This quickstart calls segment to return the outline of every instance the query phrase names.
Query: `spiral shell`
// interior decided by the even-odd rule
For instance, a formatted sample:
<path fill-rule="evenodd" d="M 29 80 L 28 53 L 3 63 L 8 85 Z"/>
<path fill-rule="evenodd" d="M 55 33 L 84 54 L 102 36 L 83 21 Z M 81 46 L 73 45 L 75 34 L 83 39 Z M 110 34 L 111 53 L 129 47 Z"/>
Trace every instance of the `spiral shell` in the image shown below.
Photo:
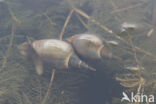
<path fill-rule="evenodd" d="M 116 56 L 113 56 L 111 52 L 104 46 L 102 39 L 101 39 L 97 36 L 93 34 L 77 34 L 79 35 L 75 35 L 69 38 L 67 38 L 67 41 L 71 43 L 75 50 L 80 56 L 85 57 L 91 59 L 99 59 L 108 57 L 109 58 L 120 58 Z"/>
<path fill-rule="evenodd" d="M 68 43 L 67 42 L 55 39 L 46 39 L 44 40 L 38 40 L 33 42 L 30 46 L 28 45 L 27 44 L 27 48 L 25 44 L 23 45 L 26 47 L 22 49 L 26 50 L 28 50 L 24 52 L 27 54 L 26 56 L 31 56 L 32 60 L 33 59 L 36 69 L 37 72 L 40 76 L 43 72 L 43 67 L 42 62 L 44 62 L 52 64 L 53 68 L 60 69 L 66 69 L 70 67 L 75 67 L 88 69 L 92 70 L 96 70 L 95 69 L 91 67 L 86 64 L 81 60 L 80 60 L 74 52 L 74 51 L 71 45 Z M 21 51 L 23 52 L 24 51 L 20 50 Z"/>

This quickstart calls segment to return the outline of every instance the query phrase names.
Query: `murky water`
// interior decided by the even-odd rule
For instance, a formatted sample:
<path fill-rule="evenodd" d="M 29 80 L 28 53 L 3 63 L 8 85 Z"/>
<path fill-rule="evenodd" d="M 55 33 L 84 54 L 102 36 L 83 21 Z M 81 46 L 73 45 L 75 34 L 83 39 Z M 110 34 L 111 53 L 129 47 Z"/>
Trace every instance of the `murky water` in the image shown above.
<path fill-rule="evenodd" d="M 155 81 L 156 75 L 155 67 L 156 63 L 156 34 L 156 0 L 79 0 L 7 0 L 0 0 L 0 104 L 121 104 L 122 94 L 124 92 L 130 96 L 131 92 L 156 96 L 156 85 Z M 71 68 L 62 70 L 55 68 L 55 70 L 53 65 L 44 63 L 43 74 L 38 76 L 35 70 L 34 60 L 24 58 L 20 53 L 17 47 L 24 42 L 26 42 L 44 39 L 60 39 L 60 34 L 63 34 L 63 40 L 76 34 L 86 33 L 98 36 L 102 40 L 105 47 L 114 55 L 122 58 L 122 61 L 107 58 L 101 59 L 90 59 L 82 56 L 77 52 L 74 53 L 80 59 L 97 70 L 96 72 L 80 68 Z M 63 31 L 65 20 L 67 24 Z M 122 103 L 126 104 L 130 103 L 127 101 L 122 102 Z M 29 56 L 33 56 L 33 53 L 29 52 Z M 138 103 L 142 104 L 146 104 L 146 101 Z M 58 66 L 61 65 L 58 61 Z M 152 102 L 151 104 L 156 104 Z"/>

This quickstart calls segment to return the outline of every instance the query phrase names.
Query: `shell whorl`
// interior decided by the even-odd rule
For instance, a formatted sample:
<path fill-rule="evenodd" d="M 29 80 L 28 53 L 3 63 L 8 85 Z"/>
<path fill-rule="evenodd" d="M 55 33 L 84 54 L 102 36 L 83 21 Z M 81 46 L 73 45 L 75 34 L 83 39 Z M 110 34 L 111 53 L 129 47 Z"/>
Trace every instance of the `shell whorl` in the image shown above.
<path fill-rule="evenodd" d="M 71 43 L 73 47 L 78 54 L 83 57 L 94 59 L 99 59 L 100 57 L 100 49 L 102 45 L 103 47 L 103 43 L 100 39 L 100 38 L 94 35 L 88 34 L 77 34 L 79 35 L 75 35 L 67 39 L 66 40 Z"/>
<path fill-rule="evenodd" d="M 40 40 L 34 41 L 31 45 L 27 44 L 26 43 L 22 44 L 20 48 L 23 46 L 25 46 L 21 52 L 21 53 L 25 51 L 25 52 L 23 55 L 28 56 L 30 56 L 33 61 L 34 62 L 36 71 L 38 75 L 41 75 L 43 72 L 43 62 L 52 64 L 53 68 L 60 69 L 66 69 L 74 67 L 74 68 L 78 67 L 79 68 L 83 68 L 87 69 L 94 70 L 94 68 L 92 68 L 80 60 L 76 54 L 75 54 L 73 49 L 71 45 L 68 43 L 64 41 L 53 39 L 47 39 L 45 40 Z M 28 50 L 26 51 L 24 50 Z"/>
<path fill-rule="evenodd" d="M 97 71 L 95 70 L 97 69 L 93 68 L 78 58 L 79 57 L 74 54 L 71 56 L 70 57 L 68 65 L 69 63 L 69 67 L 73 68 L 77 68 L 82 69 L 80 68 L 94 71 Z"/>
<path fill-rule="evenodd" d="M 74 52 L 74 51 L 71 45 L 66 42 L 60 40 L 52 39 L 48 39 L 44 40 L 40 40 L 36 41 L 33 43 L 33 47 L 38 54 L 41 58 L 43 61 L 48 63 L 53 64 L 54 68 L 60 69 L 64 69 L 68 68 L 68 62 L 70 57 Z"/>
<path fill-rule="evenodd" d="M 93 34 L 80 34 L 72 36 L 70 38 L 66 39 L 67 41 L 71 43 L 75 50 L 80 56 L 85 57 L 91 59 L 101 59 L 101 58 L 103 59 L 107 57 L 108 58 L 120 59 L 119 57 L 115 56 L 113 56 L 111 52 L 105 47 L 102 40 L 97 36 Z"/>

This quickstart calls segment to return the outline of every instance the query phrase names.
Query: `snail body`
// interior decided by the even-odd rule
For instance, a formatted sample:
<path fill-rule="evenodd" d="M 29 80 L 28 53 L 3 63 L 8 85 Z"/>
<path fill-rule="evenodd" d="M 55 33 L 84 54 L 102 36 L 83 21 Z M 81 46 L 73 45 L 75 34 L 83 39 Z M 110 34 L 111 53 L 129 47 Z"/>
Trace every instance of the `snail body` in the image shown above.
<path fill-rule="evenodd" d="M 25 43 L 20 46 L 21 47 L 25 46 L 24 49 L 26 50 L 22 53 L 22 49 L 19 48 L 21 53 L 24 55 L 27 56 L 31 57 L 33 59 L 36 69 L 37 72 L 40 76 L 43 72 L 43 67 L 42 63 L 44 62 L 52 64 L 53 67 L 57 69 L 65 69 L 77 67 L 78 68 L 83 68 L 93 70 L 95 71 L 95 69 L 91 67 L 86 64 L 81 60 L 78 57 L 74 52 L 74 51 L 71 45 L 68 43 L 67 42 L 55 39 L 47 39 L 43 40 L 39 40 L 35 41 L 31 44 L 29 45 L 27 42 L 27 47 Z"/>
<path fill-rule="evenodd" d="M 113 53 L 109 52 L 109 51 L 104 45 L 102 40 L 97 36 L 93 34 L 80 34 L 72 36 L 69 38 L 67 38 L 67 41 L 71 43 L 75 50 L 80 56 L 91 59 L 95 59 L 108 58 L 113 58 L 118 59 L 120 58 L 111 54 Z"/>
<path fill-rule="evenodd" d="M 55 66 L 56 67 L 57 65 L 57 69 L 68 68 L 68 66 L 65 61 L 67 61 L 68 57 L 73 54 L 73 50 L 71 46 L 65 42 L 57 40 L 52 39 L 50 40 L 41 40 L 33 42 L 33 44 L 32 45 L 37 54 L 39 55 L 42 60 L 49 63 L 53 63 Z"/>

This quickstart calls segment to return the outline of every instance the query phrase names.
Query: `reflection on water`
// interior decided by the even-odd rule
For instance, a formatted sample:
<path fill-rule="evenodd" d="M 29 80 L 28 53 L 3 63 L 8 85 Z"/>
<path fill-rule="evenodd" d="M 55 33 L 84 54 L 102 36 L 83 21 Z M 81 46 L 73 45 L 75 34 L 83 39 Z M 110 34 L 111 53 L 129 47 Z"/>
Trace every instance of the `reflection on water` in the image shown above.
<path fill-rule="evenodd" d="M 120 103 L 122 92 L 130 93 L 132 91 L 136 93 L 143 93 L 148 95 L 152 94 L 155 95 L 156 89 L 155 83 L 156 47 L 155 49 L 156 41 L 155 29 L 156 23 L 156 0 L 87 0 L 77 0 L 79 1 L 71 0 L 17 0 L 0 0 L 0 78 L 0 104 L 54 104 L 115 104 Z M 106 58 L 102 60 L 89 60 L 77 54 L 81 60 L 96 68 L 96 72 L 76 68 L 67 70 L 56 70 L 55 76 L 53 82 L 51 77 L 53 68 L 52 65 L 44 64 L 44 72 L 42 76 L 36 74 L 33 60 L 27 60 L 22 56 L 17 48 L 21 43 L 26 42 L 28 37 L 32 40 L 46 39 L 55 38 L 59 39 L 61 31 L 66 20 L 67 24 L 62 32 L 64 32 L 63 39 L 75 35 L 73 34 L 88 33 L 96 34 L 103 40 L 104 46 L 108 48 L 115 55 L 122 58 L 121 62 L 111 59 Z M 138 69 L 133 71 L 132 68 Z"/>

